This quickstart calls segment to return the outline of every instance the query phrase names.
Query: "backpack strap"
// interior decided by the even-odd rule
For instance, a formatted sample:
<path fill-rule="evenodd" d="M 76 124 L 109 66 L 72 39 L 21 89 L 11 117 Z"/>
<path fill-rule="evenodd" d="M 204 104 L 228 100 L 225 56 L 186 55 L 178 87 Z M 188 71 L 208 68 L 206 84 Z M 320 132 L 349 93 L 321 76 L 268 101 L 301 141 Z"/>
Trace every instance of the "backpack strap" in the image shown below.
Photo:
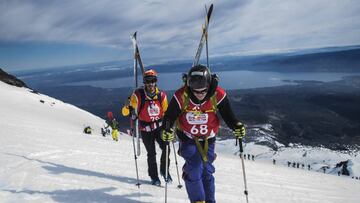
<path fill-rule="evenodd" d="M 217 106 L 217 102 L 216 95 L 217 97 L 217 92 L 215 92 L 210 98 L 210 103 L 211 101 L 212 109 L 210 110 L 205 111 L 208 112 L 214 112 L 216 113 L 218 109 Z"/>
<path fill-rule="evenodd" d="M 182 96 L 183 103 L 181 111 L 182 113 L 187 112 L 187 109 L 189 105 L 189 99 L 190 101 L 188 90 L 188 88 L 185 88 L 184 92 Z M 207 112 L 214 112 L 216 113 L 218 109 L 217 106 L 217 102 L 216 95 L 217 97 L 217 92 L 216 92 L 210 97 L 210 101 L 212 106 L 211 110 L 204 111 Z"/>
<path fill-rule="evenodd" d="M 140 113 L 143 108 L 145 104 L 146 99 L 145 90 L 143 88 L 139 88 L 138 90 L 140 97 L 139 99 L 140 105 L 137 113 L 140 114 Z"/>
<path fill-rule="evenodd" d="M 138 110 L 138 114 L 140 113 L 144 106 L 146 101 L 148 100 L 146 96 L 145 90 L 143 88 L 139 88 L 138 91 L 140 95 L 140 106 Z M 160 108 L 162 108 L 162 101 L 161 92 L 162 91 L 158 90 L 157 96 L 157 100 L 160 102 Z"/>
<path fill-rule="evenodd" d="M 161 93 L 163 93 L 159 90 L 158 89 L 157 100 L 158 100 L 160 104 L 160 108 L 162 108 L 162 100 Z"/>
<path fill-rule="evenodd" d="M 182 96 L 183 103 L 181 111 L 183 113 L 186 111 L 189 105 L 189 96 L 188 89 L 186 86 Z"/>
<path fill-rule="evenodd" d="M 206 138 L 204 138 L 204 146 L 203 148 L 200 142 L 198 137 L 194 137 L 195 142 L 197 147 L 198 152 L 199 152 L 204 163 L 205 163 L 209 160 L 207 158 L 208 148 L 208 139 Z"/>

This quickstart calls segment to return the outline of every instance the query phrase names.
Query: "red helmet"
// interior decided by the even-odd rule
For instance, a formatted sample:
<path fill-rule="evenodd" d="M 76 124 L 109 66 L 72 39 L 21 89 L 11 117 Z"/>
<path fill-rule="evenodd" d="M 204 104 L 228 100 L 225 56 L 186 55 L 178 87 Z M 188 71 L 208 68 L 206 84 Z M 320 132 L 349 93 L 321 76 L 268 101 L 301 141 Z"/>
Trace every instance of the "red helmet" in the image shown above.
<path fill-rule="evenodd" d="M 147 70 L 144 73 L 143 77 L 143 81 L 144 83 L 151 82 L 157 82 L 157 72 L 155 70 L 151 69 Z"/>
<path fill-rule="evenodd" d="M 111 121 L 113 118 L 113 114 L 110 110 L 108 113 L 107 111 L 107 116 Z"/>

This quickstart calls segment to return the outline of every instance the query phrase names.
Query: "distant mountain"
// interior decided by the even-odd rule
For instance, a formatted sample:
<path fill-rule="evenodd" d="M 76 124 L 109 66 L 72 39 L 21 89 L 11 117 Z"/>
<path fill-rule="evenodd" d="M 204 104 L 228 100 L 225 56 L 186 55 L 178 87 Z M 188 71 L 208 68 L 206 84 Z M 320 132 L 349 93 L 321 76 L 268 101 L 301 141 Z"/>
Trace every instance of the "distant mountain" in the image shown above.
<path fill-rule="evenodd" d="M 278 54 L 254 56 L 241 56 L 223 57 L 212 60 L 214 64 L 211 68 L 215 71 L 238 70 L 264 71 L 285 72 L 360 72 L 360 47 L 355 47 L 351 49 L 339 50 L 339 48 L 334 50 L 331 49 L 326 51 L 322 50 L 314 53 L 293 52 L 295 53 Z"/>
<path fill-rule="evenodd" d="M 233 108 L 236 113 L 242 121 L 249 125 L 250 130 L 255 126 L 262 124 L 271 124 L 273 130 L 271 133 L 277 141 L 286 145 L 293 143 L 299 143 L 312 146 L 325 146 L 330 149 L 339 150 L 360 149 L 360 76 L 354 76 L 338 81 L 325 83 L 313 81 L 311 82 L 299 81 L 300 84 L 295 86 L 284 86 L 265 88 L 227 91 Z"/>
<path fill-rule="evenodd" d="M 79 107 L 100 117 L 105 119 L 106 112 L 110 111 L 114 112 L 114 116 L 124 125 L 129 125 L 129 119 L 126 117 L 120 116 L 120 111 L 124 103 L 133 90 L 129 88 L 106 89 L 88 86 L 63 86 L 49 87 L 43 86 L 45 87 L 39 87 L 38 90 L 43 93 L 60 99 L 65 102 L 67 102 Z"/>
<path fill-rule="evenodd" d="M 352 46 L 350 47 L 334 47 L 315 49 L 294 51 L 287 53 L 281 53 L 260 55 L 242 56 L 226 56 L 210 58 L 212 72 L 223 71 L 241 70 L 258 71 L 291 72 L 360 72 L 360 46 Z M 161 72 L 186 72 L 193 62 L 184 60 L 184 61 L 171 62 L 157 65 L 149 66 Z M 201 62 L 205 65 L 205 60 Z"/>
<path fill-rule="evenodd" d="M 351 50 L 348 50 L 329 52 L 306 54 L 302 55 L 285 56 L 278 58 L 265 62 L 258 62 L 254 64 L 259 67 L 255 70 L 269 70 L 283 72 L 360 72 L 360 49 L 355 49 Z"/>
<path fill-rule="evenodd" d="M 245 56 L 229 56 L 210 58 L 211 65 L 212 72 L 240 70 L 259 71 L 286 72 L 353 72 L 360 72 L 360 47 L 340 47 L 333 48 L 299 51 L 288 53 L 283 53 L 263 55 Z M 16 75 L 35 88 L 42 86 L 57 86 L 75 82 L 104 80 L 125 77 L 129 77 L 133 75 L 133 65 L 130 59 L 125 61 L 117 61 L 101 63 L 81 65 L 70 67 L 64 67 L 41 70 L 16 72 Z M 186 73 L 192 65 L 192 60 L 184 60 L 180 61 L 170 61 L 165 63 L 149 65 L 145 68 L 152 68 L 161 73 L 172 72 Z M 201 62 L 205 65 L 205 60 Z M 149 62 L 146 64 L 152 64 Z"/>

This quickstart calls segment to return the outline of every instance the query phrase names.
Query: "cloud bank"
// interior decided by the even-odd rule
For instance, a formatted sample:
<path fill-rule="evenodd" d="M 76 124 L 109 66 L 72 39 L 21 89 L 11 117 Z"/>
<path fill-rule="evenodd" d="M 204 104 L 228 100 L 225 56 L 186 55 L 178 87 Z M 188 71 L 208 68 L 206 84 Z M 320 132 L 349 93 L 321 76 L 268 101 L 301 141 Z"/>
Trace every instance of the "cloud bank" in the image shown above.
<path fill-rule="evenodd" d="M 243 0 L 239 1 L 227 0 L 210 1 L 200 0 L 195 1 L 191 0 L 104 0 L 100 1 L 78 0 L 49 1 L 27 0 L 2 0 L 0 4 L 0 42 L 45 42 L 90 44 L 96 46 L 114 47 L 122 51 L 131 51 L 130 33 L 137 31 L 142 51 L 149 57 L 165 57 L 171 59 L 193 57 L 199 40 L 205 13 L 204 5 L 214 3 L 214 10 L 209 30 L 210 55 L 240 54 L 277 51 L 292 49 L 360 44 L 360 2 L 356 0 L 304 0 L 300 1 L 290 0 Z"/>

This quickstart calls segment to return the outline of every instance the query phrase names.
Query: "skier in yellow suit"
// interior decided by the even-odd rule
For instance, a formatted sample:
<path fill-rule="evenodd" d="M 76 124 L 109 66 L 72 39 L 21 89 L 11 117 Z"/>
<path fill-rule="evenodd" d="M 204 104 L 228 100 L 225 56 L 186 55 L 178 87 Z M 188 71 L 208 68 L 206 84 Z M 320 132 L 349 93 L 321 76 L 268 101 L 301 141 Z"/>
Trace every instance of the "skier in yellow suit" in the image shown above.
<path fill-rule="evenodd" d="M 114 141 L 118 141 L 118 137 L 119 133 L 118 128 L 118 123 L 114 117 L 113 116 L 112 112 L 108 112 L 107 117 L 108 118 L 107 123 L 112 129 L 112 138 Z"/>

